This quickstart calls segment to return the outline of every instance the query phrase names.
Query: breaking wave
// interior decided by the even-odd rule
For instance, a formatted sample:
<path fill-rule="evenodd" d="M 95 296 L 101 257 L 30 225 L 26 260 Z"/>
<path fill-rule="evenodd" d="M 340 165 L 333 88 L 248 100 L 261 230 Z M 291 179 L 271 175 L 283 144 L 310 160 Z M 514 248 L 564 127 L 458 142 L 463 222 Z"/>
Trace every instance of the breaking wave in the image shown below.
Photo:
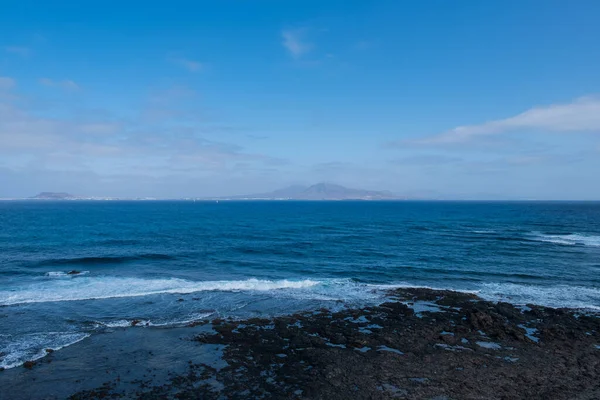
<path fill-rule="evenodd" d="M 600 236 L 595 235 L 581 234 L 576 233 L 570 234 L 546 234 L 535 232 L 533 235 L 533 239 L 539 241 L 571 246 L 578 245 L 600 247 Z"/>
<path fill-rule="evenodd" d="M 90 333 L 72 332 L 47 332 L 45 333 L 36 333 L 23 335 L 15 337 L 4 335 L 0 338 L 0 349 L 3 354 L 0 358 L 0 368 L 12 368 L 21 365 L 27 360 L 34 361 L 43 357 L 50 351 L 55 351 L 76 343 L 90 336 Z"/>
<path fill-rule="evenodd" d="M 59 278 L 73 277 L 78 276 L 85 275 L 89 274 L 89 271 L 51 271 L 44 274 L 48 277 Z"/>
<path fill-rule="evenodd" d="M 205 320 L 216 313 L 214 312 L 208 312 L 204 313 L 196 313 L 181 319 L 158 321 L 139 319 L 124 319 L 105 322 L 97 322 L 95 326 L 99 327 L 116 328 L 139 327 L 170 327 L 186 325 L 199 321 Z"/>
<path fill-rule="evenodd" d="M 268 291 L 288 289 L 299 289 L 310 288 L 321 284 L 324 282 L 307 279 L 298 281 L 290 280 L 264 280 L 254 279 L 231 281 L 193 281 L 176 278 L 144 279 L 140 278 L 104 276 L 97 277 L 83 276 L 78 279 L 54 280 L 33 283 L 10 290 L 0 290 L 0 305 L 11 305 L 25 303 L 34 303 L 85 300 L 143 296 L 159 294 L 182 294 L 206 291 Z"/>
<path fill-rule="evenodd" d="M 556 308 L 588 309 L 589 310 L 600 311 L 600 288 L 573 286 L 568 285 L 538 286 L 508 283 L 483 283 L 480 290 L 476 292 L 479 296 L 485 299 L 495 301 L 502 301 L 515 304 L 533 304 Z"/>

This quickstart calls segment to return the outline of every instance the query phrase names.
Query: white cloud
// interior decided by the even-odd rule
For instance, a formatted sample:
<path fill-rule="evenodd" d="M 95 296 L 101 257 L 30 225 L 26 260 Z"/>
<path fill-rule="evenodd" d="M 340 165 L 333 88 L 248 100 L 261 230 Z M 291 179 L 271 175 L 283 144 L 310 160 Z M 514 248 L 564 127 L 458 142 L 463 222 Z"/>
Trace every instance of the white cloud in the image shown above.
<path fill-rule="evenodd" d="M 7 46 L 4 48 L 6 52 L 18 55 L 23 57 L 27 57 L 31 54 L 31 50 L 29 48 L 21 46 Z"/>
<path fill-rule="evenodd" d="M 79 85 L 77 85 L 74 81 L 70 80 L 64 80 L 60 81 L 54 80 L 47 78 L 41 78 L 39 81 L 42 85 L 50 87 L 55 87 L 62 88 L 62 89 L 75 91 L 80 89 Z"/>
<path fill-rule="evenodd" d="M 175 58 L 170 58 L 170 61 L 186 69 L 191 72 L 198 72 L 202 70 L 204 66 L 204 64 L 200 62 L 185 58 L 179 57 Z"/>
<path fill-rule="evenodd" d="M 570 103 L 564 104 L 557 104 L 541 107 L 535 107 L 515 116 L 504 119 L 495 120 L 477 125 L 460 126 L 442 134 L 415 141 L 421 144 L 441 144 L 462 143 L 481 136 L 494 135 L 517 130 L 542 130 L 560 132 L 571 132 L 600 131 L 600 98 L 594 97 L 582 97 Z"/>
<path fill-rule="evenodd" d="M 290 29 L 282 31 L 283 45 L 291 55 L 295 58 L 299 58 L 308 53 L 313 49 L 313 45 L 305 41 L 306 32 L 306 28 L 301 28 L 299 29 Z"/>

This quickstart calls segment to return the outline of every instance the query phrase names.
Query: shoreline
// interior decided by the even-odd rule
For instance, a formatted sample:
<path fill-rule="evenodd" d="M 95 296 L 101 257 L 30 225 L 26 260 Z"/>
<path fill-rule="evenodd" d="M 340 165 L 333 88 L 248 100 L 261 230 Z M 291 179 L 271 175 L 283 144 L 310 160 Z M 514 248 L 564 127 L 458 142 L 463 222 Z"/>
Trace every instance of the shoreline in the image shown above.
<path fill-rule="evenodd" d="M 531 305 L 522 307 L 483 300 L 472 293 L 420 288 L 389 289 L 389 300 L 379 305 L 334 311 L 324 309 L 264 319 L 254 318 L 244 320 L 220 319 L 199 322 L 178 328 L 124 328 L 93 336 L 29 364 L 0 372 L 0 386 L 14 388 L 11 393 L 0 393 L 0 399 L 38 398 L 37 394 L 44 393 L 46 398 L 92 399 L 97 398 L 321 398 L 336 399 L 359 398 L 455 399 L 470 398 L 506 398 L 585 399 L 600 398 L 600 318 L 596 313 Z"/>

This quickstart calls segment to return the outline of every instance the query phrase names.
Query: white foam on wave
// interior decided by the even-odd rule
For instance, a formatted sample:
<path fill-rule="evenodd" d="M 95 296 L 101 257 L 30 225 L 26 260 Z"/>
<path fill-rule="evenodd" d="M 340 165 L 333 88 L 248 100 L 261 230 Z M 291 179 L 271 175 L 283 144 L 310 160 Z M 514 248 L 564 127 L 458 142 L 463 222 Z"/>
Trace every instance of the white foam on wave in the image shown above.
<path fill-rule="evenodd" d="M 448 287 L 438 286 L 433 286 L 413 284 L 402 282 L 401 283 L 389 284 L 379 284 L 367 285 L 370 287 L 380 290 L 406 289 L 428 289 L 438 291 L 452 291 L 456 292 L 474 294 L 478 294 L 480 291 L 476 289 L 465 289 Z"/>
<path fill-rule="evenodd" d="M 0 359 L 0 367 L 7 369 L 21 365 L 27 361 L 34 361 L 47 355 L 46 349 L 50 349 L 56 351 L 76 343 L 90 336 L 88 333 L 74 332 L 48 332 L 46 333 L 36 333 L 16 336 L 4 335 L 0 339 L 0 351 L 3 355 Z"/>
<path fill-rule="evenodd" d="M 530 303 L 553 307 L 600 310 L 600 288 L 561 285 L 547 286 L 506 283 L 484 283 L 472 288 L 433 287 L 400 282 L 392 284 L 367 284 L 348 279 L 261 280 L 257 279 L 222 281 L 194 281 L 177 278 L 147 278 L 104 276 L 83 276 L 78 279 L 56 279 L 40 281 L 32 281 L 28 284 L 8 289 L 0 290 L 0 305 L 105 299 L 166 294 L 186 294 L 211 291 L 230 292 L 268 292 L 271 297 L 315 301 L 342 301 L 348 304 L 358 304 L 366 302 L 377 302 L 387 291 L 399 288 L 427 288 L 435 290 L 452 290 L 477 294 L 483 298 L 494 301 L 504 301 L 516 304 L 525 304 Z M 112 327 L 131 326 L 131 321 L 113 321 Z M 147 322 L 152 326 L 160 326 L 154 321 L 143 321 L 142 326 Z M 163 322 L 159 324 L 170 325 L 177 322 Z"/>
<path fill-rule="evenodd" d="M 51 271 L 44 274 L 48 277 L 59 278 L 70 278 L 89 274 L 89 271 L 80 271 L 69 273 L 71 272 L 57 271 Z"/>
<path fill-rule="evenodd" d="M 474 294 L 485 300 L 494 301 L 501 301 L 517 305 L 532 304 L 555 308 L 565 308 L 587 310 L 595 312 L 600 312 L 600 288 L 567 285 L 541 286 L 507 283 L 481 283 L 478 288 L 470 289 L 412 284 L 401 282 L 402 283 L 379 285 L 364 285 L 371 289 L 375 295 L 379 292 L 389 290 L 407 288 L 427 289 L 436 290 L 449 290 L 464 293 Z"/>
<path fill-rule="evenodd" d="M 148 319 L 124 319 L 106 322 L 101 322 L 95 323 L 97 327 L 119 328 L 138 327 L 172 327 L 186 325 L 208 318 L 215 313 L 213 312 L 208 312 L 206 313 L 196 313 L 182 319 L 177 319 L 159 322 L 154 322 Z"/>
<path fill-rule="evenodd" d="M 137 326 L 147 326 L 150 321 L 148 320 L 133 320 L 122 319 L 106 322 L 99 322 L 95 325 L 98 327 L 117 328 L 123 328 Z"/>
<path fill-rule="evenodd" d="M 600 288 L 565 285 L 545 286 L 541 286 L 507 283 L 481 283 L 478 288 L 469 289 L 435 286 L 417 285 L 400 283 L 392 285 L 370 285 L 374 287 L 390 289 L 399 288 L 418 288 L 436 290 L 449 290 L 464 293 L 474 294 L 485 300 L 505 302 L 520 306 L 527 304 L 532 304 L 555 308 L 566 308 L 588 310 L 596 312 L 600 310 Z"/>
<path fill-rule="evenodd" d="M 171 320 L 163 322 L 154 322 L 150 321 L 148 326 L 159 327 L 167 327 L 187 325 L 198 321 L 203 320 L 215 314 L 214 312 L 209 312 L 207 313 L 201 313 L 193 314 L 188 317 L 184 319 Z"/>
<path fill-rule="evenodd" d="M 102 276 L 96 277 L 85 276 L 78 279 L 58 280 L 31 283 L 27 285 L 0 291 L 0 305 L 12 305 L 16 304 L 101 299 L 124 297 L 134 297 L 158 294 L 183 294 L 207 291 L 273 291 L 287 289 L 304 289 L 314 287 L 323 282 L 308 279 L 295 281 L 291 280 L 264 280 L 254 279 L 231 281 L 193 281 L 176 278 L 166 278 L 148 279 L 129 277 Z"/>
<path fill-rule="evenodd" d="M 332 301 L 342 301 L 349 304 L 360 304 L 366 302 L 371 302 L 383 298 L 384 293 L 388 290 L 408 285 L 404 283 L 400 284 L 370 284 L 358 282 L 351 279 L 343 279 L 324 279 L 320 280 L 318 285 L 302 290 L 274 293 L 274 296 L 282 296 L 299 300 L 323 301 L 327 302 Z"/>
<path fill-rule="evenodd" d="M 517 304 L 534 304 L 556 308 L 588 309 L 589 310 L 600 311 L 600 288 L 585 287 L 565 285 L 549 286 L 538 286 L 507 283 L 483 283 L 477 294 L 484 299 L 495 301 L 502 301 Z"/>
<path fill-rule="evenodd" d="M 481 283 L 478 288 L 468 289 L 448 287 L 419 285 L 399 283 L 391 285 L 368 285 L 375 288 L 386 289 L 418 288 L 436 290 L 449 290 L 464 293 L 474 294 L 485 300 L 505 302 L 520 306 L 527 304 L 532 304 L 555 308 L 565 308 L 587 310 L 596 312 L 600 311 L 600 288 L 567 285 L 541 286 L 507 283 Z"/>
<path fill-rule="evenodd" d="M 596 235 L 574 233 L 572 234 L 564 234 L 560 235 L 554 234 L 545 234 L 537 232 L 534 232 L 532 236 L 534 240 L 551 243 L 564 245 L 568 245 L 572 246 L 577 245 L 600 247 L 600 236 Z"/>

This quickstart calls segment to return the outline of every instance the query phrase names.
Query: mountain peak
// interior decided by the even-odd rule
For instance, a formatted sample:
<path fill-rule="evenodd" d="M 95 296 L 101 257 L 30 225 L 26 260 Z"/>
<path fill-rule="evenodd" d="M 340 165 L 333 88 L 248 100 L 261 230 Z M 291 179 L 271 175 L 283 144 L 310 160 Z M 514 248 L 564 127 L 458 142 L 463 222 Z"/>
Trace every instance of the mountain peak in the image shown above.
<path fill-rule="evenodd" d="M 347 188 L 343 187 L 343 186 L 331 183 L 323 182 L 312 185 L 306 189 L 309 191 L 317 191 L 324 192 L 334 190 L 347 190 Z"/>
<path fill-rule="evenodd" d="M 297 185 L 267 193 L 243 196 L 237 196 L 234 198 L 245 199 L 277 199 L 300 200 L 390 200 L 399 198 L 389 192 L 379 191 L 372 191 L 360 189 L 353 189 L 332 183 L 322 182 L 307 187 Z"/>

